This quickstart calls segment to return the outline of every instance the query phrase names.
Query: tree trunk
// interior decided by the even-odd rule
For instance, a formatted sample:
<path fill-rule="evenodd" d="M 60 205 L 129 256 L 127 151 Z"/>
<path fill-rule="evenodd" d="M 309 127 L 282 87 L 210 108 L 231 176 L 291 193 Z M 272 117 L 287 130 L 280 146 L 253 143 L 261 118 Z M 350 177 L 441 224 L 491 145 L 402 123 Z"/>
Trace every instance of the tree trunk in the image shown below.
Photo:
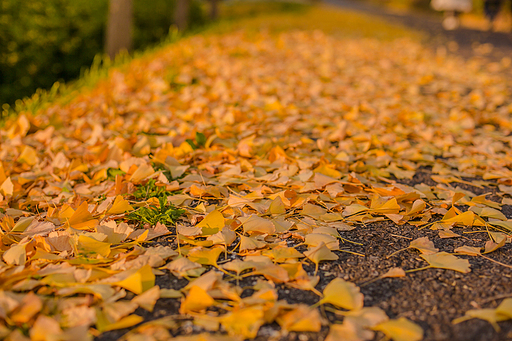
<path fill-rule="evenodd" d="M 190 8 L 190 0 L 177 0 L 176 10 L 175 15 L 175 23 L 179 31 L 182 31 L 186 29 L 188 25 L 189 14 Z"/>
<path fill-rule="evenodd" d="M 109 5 L 109 10 L 106 43 L 106 52 L 112 60 L 121 50 L 131 51 L 132 46 L 132 37 L 133 15 L 133 0 L 110 0 Z"/>
<path fill-rule="evenodd" d="M 210 0 L 210 19 L 212 20 L 216 20 L 218 17 L 218 0 Z"/>

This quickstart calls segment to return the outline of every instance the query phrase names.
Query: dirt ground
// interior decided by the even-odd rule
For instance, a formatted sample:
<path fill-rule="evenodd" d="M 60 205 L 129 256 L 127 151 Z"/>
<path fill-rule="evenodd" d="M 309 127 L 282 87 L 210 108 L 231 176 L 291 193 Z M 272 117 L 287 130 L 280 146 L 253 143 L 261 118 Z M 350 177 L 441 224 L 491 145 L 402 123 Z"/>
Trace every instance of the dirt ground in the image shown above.
<path fill-rule="evenodd" d="M 403 278 L 385 278 L 366 284 L 366 282 L 383 274 L 392 267 L 400 267 L 406 270 L 419 268 L 426 265 L 416 250 L 405 250 L 389 257 L 393 252 L 407 247 L 412 239 L 428 236 L 439 250 L 452 253 L 456 248 L 464 245 L 481 246 L 487 239 L 487 232 L 468 233 L 468 229 L 454 228 L 453 232 L 460 234 L 460 238 L 439 239 L 438 231 L 417 228 L 408 224 L 398 226 L 389 220 L 360 226 L 352 231 L 340 232 L 341 237 L 364 245 L 346 245 L 345 249 L 366 255 L 363 257 L 334 250 L 340 260 L 321 264 L 318 273 L 320 279 L 317 289 L 321 291 L 331 281 L 337 277 L 357 284 L 364 295 L 364 305 L 379 307 L 391 318 L 401 316 L 411 319 L 420 325 L 425 332 L 424 340 L 481 341 L 512 340 L 512 321 L 500 322 L 501 331 L 497 331 L 486 321 L 475 319 L 454 325 L 450 322 L 471 309 L 494 308 L 506 297 L 511 297 L 512 269 L 479 257 L 459 256 L 470 261 L 471 272 L 466 274 L 440 269 L 429 269 L 411 273 Z M 292 332 L 285 336 L 280 335 L 278 324 L 262 326 L 255 340 L 310 341 L 323 340 L 329 331 L 325 325 L 319 333 L 300 333 Z M 148 321 L 170 315 L 179 316 L 180 301 L 176 299 L 159 299 L 152 314 L 140 308 L 135 312 Z M 319 298 L 313 293 L 277 285 L 279 298 L 291 303 L 315 304 Z M 157 277 L 156 284 L 163 288 L 181 289 L 189 282 L 168 274 Z M 437 185 L 431 178 L 429 169 L 418 170 L 412 180 L 398 181 L 411 186 L 422 183 L 432 186 Z M 512 264 L 512 245 L 508 244 L 489 255 L 492 259 L 505 264 Z M 188 335 L 205 332 L 190 322 L 182 325 L 173 335 Z M 102 334 L 96 341 L 116 340 L 129 330 L 118 330 Z M 472 191 L 476 194 L 494 192 L 494 188 L 479 188 L 462 184 L 451 184 L 457 187 Z M 332 323 L 343 319 L 323 309 L 321 314 Z M 256 276 L 245 279 L 240 285 L 250 287 L 256 282 Z M 508 218 L 512 218 L 512 206 L 504 205 L 501 210 Z M 311 276 L 314 272 L 314 266 L 305 264 L 304 268 Z M 154 244 L 170 245 L 163 237 Z M 377 332 L 374 340 L 385 339 L 383 334 Z M 251 295 L 253 291 L 246 288 L 243 297 Z"/>
<path fill-rule="evenodd" d="M 440 269 L 430 269 L 411 273 L 403 278 L 387 278 L 364 284 L 369 280 L 384 274 L 390 267 L 400 267 L 406 270 L 425 266 L 426 262 L 419 258 L 419 251 L 406 250 L 387 258 L 393 252 L 407 247 L 412 239 L 428 236 L 440 251 L 452 252 L 461 245 L 480 246 L 487 238 L 486 232 L 469 233 L 467 229 L 454 228 L 453 232 L 460 234 L 459 238 L 439 238 L 438 231 L 418 228 L 407 224 L 399 226 L 389 221 L 362 225 L 352 231 L 340 232 L 343 238 L 363 244 L 359 246 L 353 244 L 345 245 L 347 250 L 362 253 L 364 257 L 337 251 L 340 260 L 321 264 L 319 273 L 320 279 L 317 289 L 321 291 L 332 279 L 339 277 L 357 284 L 364 295 L 365 306 L 375 306 L 383 309 L 390 318 L 401 316 L 409 318 L 419 324 L 425 332 L 424 340 L 479 341 L 512 340 L 512 321 L 500 322 L 501 331 L 495 330 L 488 322 L 476 319 L 453 325 L 452 321 L 471 309 L 495 308 L 504 297 L 511 297 L 512 269 L 479 257 L 460 256 L 470 261 L 471 272 L 466 274 Z M 512 35 L 507 33 L 485 32 L 463 28 L 448 32 L 441 28 L 441 17 L 417 13 L 408 15 L 392 13 L 362 2 L 346 0 L 327 0 L 330 4 L 383 17 L 388 20 L 428 33 L 430 38 L 428 42 L 434 48 L 444 48 L 454 41 L 459 48 L 445 51 L 467 58 L 486 58 L 490 61 L 497 61 L 512 55 Z M 329 331 L 325 325 L 319 333 L 292 333 L 281 337 L 276 324 L 262 326 L 255 340 L 323 340 Z M 152 314 L 139 308 L 136 313 L 143 316 L 146 321 L 170 315 L 178 316 L 180 301 L 176 299 L 159 299 Z M 304 303 L 312 306 L 319 299 L 314 293 L 288 288 L 283 285 L 278 287 L 279 298 L 291 303 Z M 184 279 L 179 279 L 168 273 L 157 277 L 156 284 L 163 288 L 181 289 L 189 282 Z M 412 186 L 423 183 L 433 187 L 438 184 L 431 179 L 430 169 L 420 169 L 412 180 L 400 180 L 405 184 Z M 505 264 L 512 264 L 512 244 L 507 245 L 489 255 L 492 259 Z M 190 335 L 203 331 L 190 322 L 182 325 L 173 335 Z M 116 340 L 128 330 L 119 330 L 102 334 L 96 341 Z M 494 188 L 480 188 L 458 184 L 452 186 L 472 191 L 476 194 L 495 192 Z M 321 310 L 323 316 L 331 322 L 342 319 L 327 311 Z M 512 218 L 512 206 L 504 205 L 502 211 L 508 218 Z M 484 53 L 476 47 L 491 43 L 491 48 Z M 242 285 L 251 286 L 256 279 L 249 276 Z M 313 265 L 304 265 L 305 270 L 312 276 L 314 270 Z M 376 333 L 375 341 L 384 339 L 384 334 Z M 243 296 L 248 296 L 252 293 L 251 289 L 246 289 Z M 166 243 L 164 239 L 155 243 Z"/>

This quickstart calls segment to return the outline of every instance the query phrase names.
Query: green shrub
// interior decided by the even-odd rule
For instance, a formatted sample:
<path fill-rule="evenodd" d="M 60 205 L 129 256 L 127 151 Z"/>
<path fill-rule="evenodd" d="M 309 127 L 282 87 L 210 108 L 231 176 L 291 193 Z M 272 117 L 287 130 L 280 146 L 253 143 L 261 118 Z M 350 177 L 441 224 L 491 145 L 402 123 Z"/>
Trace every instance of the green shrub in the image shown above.
<path fill-rule="evenodd" d="M 96 54 L 103 53 L 105 31 L 108 9 L 108 0 L 40 0 L 36 1 L 2 0 L 0 4 L 0 103 L 12 103 L 16 100 L 32 94 L 38 88 L 49 89 L 55 81 L 68 81 L 78 77 L 82 69 L 90 66 Z M 134 0 L 134 45 L 136 49 L 142 48 L 155 43 L 167 36 L 172 22 L 175 0 Z M 204 24 L 205 16 L 199 1 L 194 1 L 191 8 L 192 27 Z"/>

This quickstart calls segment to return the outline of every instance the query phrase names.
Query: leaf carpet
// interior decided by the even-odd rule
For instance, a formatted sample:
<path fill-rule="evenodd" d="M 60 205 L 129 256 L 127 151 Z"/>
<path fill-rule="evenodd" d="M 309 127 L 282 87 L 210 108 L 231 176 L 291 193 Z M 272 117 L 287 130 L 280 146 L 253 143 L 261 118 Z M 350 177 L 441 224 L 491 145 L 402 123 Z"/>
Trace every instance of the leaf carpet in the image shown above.
<path fill-rule="evenodd" d="M 502 73 L 507 63 L 488 64 L 435 55 L 412 40 L 336 39 L 319 31 L 288 31 L 277 34 L 238 31 L 226 34 L 188 38 L 112 72 L 108 79 L 66 104 L 55 105 L 33 117 L 24 113 L 6 123 L 0 132 L 0 229 L 1 233 L 0 294 L 0 337 L 10 340 L 89 340 L 115 330 L 123 330 L 122 340 L 237 340 L 257 338 L 272 325 L 274 340 L 292 335 L 330 340 L 370 340 L 384 336 L 396 340 L 434 339 L 438 329 L 413 313 L 399 315 L 392 306 L 379 305 L 379 289 L 424 277 L 440 286 L 419 302 L 403 296 L 404 305 L 428 304 L 430 296 L 450 301 L 442 280 L 449 277 L 453 287 L 475 273 L 487 282 L 485 268 L 498 268 L 490 282 L 510 283 L 510 245 L 512 228 L 511 83 Z M 478 307 L 450 312 L 456 326 L 445 320 L 448 329 L 467 324 L 466 319 L 483 319 L 497 330 L 489 335 L 497 339 L 510 330 L 511 308 L 510 287 L 501 285 L 503 295 Z M 163 300 L 177 308 L 166 316 L 144 319 Z M 365 260 L 379 265 L 374 272 L 359 266 Z"/>

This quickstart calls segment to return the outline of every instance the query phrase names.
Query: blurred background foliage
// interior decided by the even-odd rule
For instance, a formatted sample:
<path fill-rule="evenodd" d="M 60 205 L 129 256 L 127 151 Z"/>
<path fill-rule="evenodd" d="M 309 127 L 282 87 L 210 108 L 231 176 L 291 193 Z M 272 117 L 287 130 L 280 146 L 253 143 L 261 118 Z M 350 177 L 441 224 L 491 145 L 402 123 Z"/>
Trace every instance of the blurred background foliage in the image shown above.
<path fill-rule="evenodd" d="M 102 62 L 96 56 L 103 54 L 104 49 L 109 0 L 0 0 L 0 108 L 4 102 L 12 105 L 19 99 L 32 95 L 37 88 L 50 89 L 55 82 L 68 82 L 77 78 L 93 64 L 93 60 Z M 139 51 L 166 39 L 173 24 L 176 0 L 134 0 L 134 49 Z M 242 18 L 252 18 L 264 14 L 285 12 L 291 13 L 309 8 L 305 3 L 321 1 L 319 0 L 223 0 L 220 7 L 220 17 L 223 22 L 237 21 Z M 208 0 L 192 0 L 189 16 L 189 29 L 194 31 L 208 23 Z M 357 1 L 369 1 L 405 9 L 420 9 L 432 11 L 429 5 L 431 0 L 353 0 Z M 483 0 L 473 0 L 475 13 L 482 13 Z M 323 24 L 322 14 L 313 12 L 316 24 Z M 350 28 L 350 16 L 340 21 Z M 283 24 L 283 18 L 276 18 L 276 25 Z M 305 23 L 297 22 L 299 27 Z M 362 32 L 359 24 L 357 31 Z M 291 16 L 287 21 L 294 21 Z M 339 27 L 339 22 L 334 24 Z"/>
<path fill-rule="evenodd" d="M 90 66 L 96 54 L 103 53 L 108 9 L 108 0 L 40 0 L 34 1 L 0 0 L 0 103 L 12 104 L 15 100 L 32 94 L 38 88 L 49 89 L 55 81 L 68 81 L 78 77 L 82 69 Z M 175 0 L 134 0 L 134 49 L 141 49 L 158 42 L 167 36 L 173 23 Z M 202 3 L 197 0 L 192 1 L 189 20 L 191 30 L 206 23 L 206 12 Z"/>

